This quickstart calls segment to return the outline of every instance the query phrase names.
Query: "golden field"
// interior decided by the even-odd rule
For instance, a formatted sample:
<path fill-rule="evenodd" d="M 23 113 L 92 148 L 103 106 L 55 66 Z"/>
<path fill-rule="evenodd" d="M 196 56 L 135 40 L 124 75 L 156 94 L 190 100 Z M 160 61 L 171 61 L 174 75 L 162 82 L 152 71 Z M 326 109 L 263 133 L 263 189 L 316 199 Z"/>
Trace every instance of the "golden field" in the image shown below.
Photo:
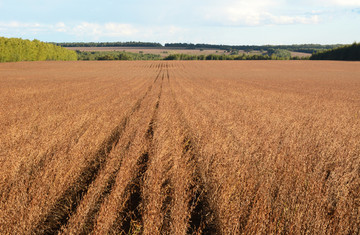
<path fill-rule="evenodd" d="M 256 234 L 360 234 L 360 62 L 282 61 L 177 61 L 97 62 L 24 62 L 0 64 L 0 234 Z"/>

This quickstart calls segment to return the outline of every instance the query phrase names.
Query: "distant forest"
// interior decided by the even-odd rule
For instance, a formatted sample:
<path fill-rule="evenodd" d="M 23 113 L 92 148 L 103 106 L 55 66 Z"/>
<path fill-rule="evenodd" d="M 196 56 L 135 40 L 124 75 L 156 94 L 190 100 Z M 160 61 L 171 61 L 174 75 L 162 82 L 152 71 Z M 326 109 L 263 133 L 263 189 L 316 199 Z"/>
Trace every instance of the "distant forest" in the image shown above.
<path fill-rule="evenodd" d="M 60 43 L 52 43 L 58 46 L 67 47 L 163 47 L 160 43 L 144 42 L 135 42 L 131 41 L 133 42 L 85 42 L 80 42 Z"/>
<path fill-rule="evenodd" d="M 309 58 L 312 60 L 335 60 L 356 61 L 360 61 L 360 43 L 354 43 L 354 44 L 333 49 L 323 51 L 315 53 Z"/>
<path fill-rule="evenodd" d="M 137 53 L 127 52 L 106 51 L 92 52 L 84 52 L 80 51 L 76 51 L 79 60 L 88 60 L 92 61 L 97 60 L 160 60 L 162 59 L 160 55 L 152 54 Z"/>
<path fill-rule="evenodd" d="M 33 41 L 16 38 L 10 38 L 0 37 L 0 62 L 6 62 L 29 61 L 34 61 L 57 60 L 67 61 L 70 60 L 77 60 L 77 54 L 73 51 L 48 43 L 41 42 L 38 40 L 33 40 Z"/>
<path fill-rule="evenodd" d="M 224 50 L 229 51 L 234 50 L 253 51 L 251 50 L 261 51 L 265 51 L 278 49 L 291 51 L 298 52 L 309 53 L 313 53 L 324 50 L 332 49 L 343 45 L 342 44 L 330 45 L 310 44 L 288 45 L 275 45 L 251 46 L 245 45 L 241 46 L 231 45 L 201 44 L 183 43 L 167 43 L 163 46 L 162 44 L 155 42 L 71 42 L 67 43 L 52 43 L 58 46 L 67 47 L 149 47 L 166 48 L 189 49 L 209 49 Z"/>
<path fill-rule="evenodd" d="M 350 60 L 348 61 L 360 60 L 360 44 L 355 43 L 351 45 L 325 45 L 313 44 L 291 45 L 282 45 L 274 46 L 270 45 L 260 46 L 234 46 L 222 45 L 200 44 L 178 43 L 168 43 L 163 46 L 159 43 L 145 42 L 119 42 L 85 43 L 81 42 L 77 43 L 45 43 L 38 40 L 33 41 L 16 38 L 8 38 L 0 37 L 0 62 L 31 61 L 54 60 L 151 60 L 286 60 L 309 59 L 309 57 L 291 57 L 291 51 L 308 53 L 312 53 L 310 59 L 315 60 Z M 72 51 L 62 47 L 146 47 L 170 49 L 214 49 L 223 50 L 229 52 L 228 54 L 190 55 L 192 54 L 170 54 L 164 58 L 157 54 L 150 54 L 112 51 L 93 52 Z M 250 54 L 246 52 L 255 51 L 261 52 L 256 54 Z"/>
<path fill-rule="evenodd" d="M 99 51 L 87 52 L 76 50 L 79 60 L 288 60 L 292 59 L 293 60 L 307 59 L 310 57 L 291 57 L 291 53 L 289 51 L 280 49 L 270 49 L 266 53 L 260 54 L 239 54 L 239 51 L 233 49 L 229 55 L 223 54 L 196 55 L 188 54 L 171 54 L 163 58 L 158 54 L 140 53 L 136 53 L 121 51 Z"/>
<path fill-rule="evenodd" d="M 56 45 L 66 47 L 148 47 L 167 48 L 190 49 L 213 49 L 230 51 L 235 49 L 238 50 L 251 51 L 253 50 L 262 51 L 260 50 L 267 51 L 270 49 L 279 49 L 297 52 L 310 53 L 314 53 L 318 51 L 336 48 L 343 45 L 340 44 L 332 45 L 308 44 L 290 45 L 265 45 L 261 46 L 251 45 L 229 45 L 203 44 L 181 43 L 166 43 L 163 47 L 163 45 L 159 43 L 149 42 L 87 42 L 89 43 L 81 42 L 74 42 L 72 43 L 53 43 Z"/>
<path fill-rule="evenodd" d="M 254 50 L 261 51 L 275 50 L 278 49 L 292 51 L 296 52 L 311 53 L 322 50 L 331 49 L 341 46 L 341 44 L 333 45 L 308 44 L 292 45 L 264 45 L 260 46 L 252 45 L 219 45 L 205 44 L 173 43 L 168 43 L 164 45 L 167 47 L 179 48 L 188 49 L 210 49 L 229 50 L 227 51 L 234 49 L 239 50 L 250 51 Z"/>
<path fill-rule="evenodd" d="M 228 55 L 223 54 L 223 55 L 212 54 L 206 55 L 200 55 L 178 54 L 172 54 L 164 58 L 164 60 L 291 60 L 304 60 L 309 58 L 307 57 L 291 57 L 291 55 L 290 51 L 281 49 L 269 49 L 266 53 L 260 54 L 238 54 L 238 52 L 233 53 L 234 51 L 233 49 L 232 54 Z"/>

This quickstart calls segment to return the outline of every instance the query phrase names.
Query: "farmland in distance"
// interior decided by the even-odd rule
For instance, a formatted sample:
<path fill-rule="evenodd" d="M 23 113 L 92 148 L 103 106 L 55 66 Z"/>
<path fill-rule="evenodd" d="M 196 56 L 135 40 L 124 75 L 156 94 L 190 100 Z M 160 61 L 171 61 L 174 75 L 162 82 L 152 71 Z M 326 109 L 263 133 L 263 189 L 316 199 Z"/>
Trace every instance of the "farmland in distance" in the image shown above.
<path fill-rule="evenodd" d="M 360 62 L 288 61 L 144 61 L 98 62 L 24 62 L 0 64 L 0 234 L 245 234 L 262 233 L 359 234 L 360 228 Z"/>
<path fill-rule="evenodd" d="M 190 49 L 168 48 L 134 47 L 66 47 L 67 49 L 76 51 L 76 50 L 84 52 L 128 52 L 135 53 L 152 54 L 159 55 L 163 58 L 169 55 L 174 54 L 202 55 L 207 55 L 211 54 L 220 55 L 230 55 L 232 52 L 223 50 L 217 49 Z M 249 52 L 246 52 L 240 49 L 237 54 L 258 55 L 264 54 L 261 51 L 253 50 Z M 297 56 L 301 58 L 307 57 L 311 56 L 311 53 L 306 53 L 290 51 L 292 57 Z"/>

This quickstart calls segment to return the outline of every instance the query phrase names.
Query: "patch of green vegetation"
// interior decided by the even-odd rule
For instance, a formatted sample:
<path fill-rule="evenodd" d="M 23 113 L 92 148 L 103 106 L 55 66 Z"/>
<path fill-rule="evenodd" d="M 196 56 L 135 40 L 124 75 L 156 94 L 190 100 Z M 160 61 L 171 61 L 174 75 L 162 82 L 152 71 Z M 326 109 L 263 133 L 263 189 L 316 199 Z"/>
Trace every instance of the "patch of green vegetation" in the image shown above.
<path fill-rule="evenodd" d="M 315 53 L 309 58 L 312 60 L 335 60 L 356 61 L 360 61 L 360 43 L 354 43 L 351 45 L 349 45 L 336 48 L 328 50 L 320 51 L 316 53 Z"/>
<path fill-rule="evenodd" d="M 0 62 L 6 62 L 29 61 L 36 61 L 57 60 L 68 61 L 77 60 L 77 55 L 75 52 L 50 43 L 45 43 L 38 40 L 32 40 L 34 41 L 19 39 L 21 38 L 10 38 L 0 37 Z"/>
<path fill-rule="evenodd" d="M 276 53 L 276 55 L 274 51 L 274 54 L 270 55 L 266 54 L 240 54 L 242 55 L 233 54 L 227 55 L 223 54 L 219 55 L 220 54 L 199 55 L 179 54 L 172 54 L 164 58 L 164 60 L 287 60 L 291 59 L 295 60 L 302 59 L 309 59 L 305 57 L 306 58 L 292 57 L 288 56 L 288 53 L 283 52 L 281 52 L 285 54 L 282 54 L 279 52 Z"/>
<path fill-rule="evenodd" d="M 291 52 L 287 50 L 281 49 L 274 49 L 270 48 L 269 50 L 268 48 L 267 54 L 272 58 L 270 59 L 279 60 L 287 60 L 291 59 Z"/>
<path fill-rule="evenodd" d="M 137 42 L 132 41 L 128 42 L 79 42 L 59 43 L 52 43 L 59 46 L 68 47 L 161 47 L 163 46 L 159 43 L 147 42 Z"/>
<path fill-rule="evenodd" d="M 112 51 L 92 52 L 85 52 L 79 51 L 77 50 L 76 52 L 78 56 L 79 60 L 92 60 L 90 61 L 97 60 L 161 60 L 161 56 L 159 55 L 154 54 L 136 53 L 121 51 L 123 52 L 116 51 Z"/>
<path fill-rule="evenodd" d="M 257 51 L 267 51 L 270 49 L 279 49 L 297 52 L 310 53 L 326 49 L 332 49 L 336 47 L 341 46 L 340 44 L 332 45 L 309 44 L 282 45 L 264 45 L 260 46 L 254 45 L 225 45 L 207 44 L 203 44 L 181 43 L 166 43 L 164 47 L 170 48 L 187 49 L 211 49 L 222 50 L 228 52 L 234 49 L 238 50 L 242 50 L 246 52 Z"/>

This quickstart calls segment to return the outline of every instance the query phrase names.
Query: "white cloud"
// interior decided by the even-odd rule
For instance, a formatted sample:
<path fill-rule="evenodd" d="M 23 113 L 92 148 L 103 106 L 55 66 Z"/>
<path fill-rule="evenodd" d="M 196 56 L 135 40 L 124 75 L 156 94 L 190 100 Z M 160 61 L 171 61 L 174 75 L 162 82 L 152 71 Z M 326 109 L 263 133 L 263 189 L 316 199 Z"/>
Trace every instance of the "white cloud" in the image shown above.
<path fill-rule="evenodd" d="M 320 18 L 318 14 L 308 15 L 281 15 L 273 14 L 267 11 L 239 11 L 232 9 L 223 14 L 218 14 L 220 15 L 216 18 L 211 19 L 221 24 L 226 25 L 235 26 L 239 25 L 248 26 L 275 25 L 292 24 L 316 24 L 320 22 Z"/>
<path fill-rule="evenodd" d="M 296 4 L 303 7 L 305 6 L 310 7 L 329 7 L 336 8 L 334 7 L 342 8 L 346 8 L 359 7 L 360 5 L 360 0 L 302 0 L 296 3 Z"/>
<path fill-rule="evenodd" d="M 213 5 L 210 7 L 205 8 L 205 14 L 204 14 L 206 21 L 215 22 L 221 25 L 238 26 L 238 25 L 247 26 L 259 26 L 263 25 L 286 24 L 313 24 L 319 22 L 319 16 L 315 14 L 310 15 L 304 14 L 300 14 L 296 15 L 292 14 L 279 14 L 284 8 L 287 5 L 286 0 L 253 0 L 249 1 L 241 0 L 236 1 L 232 0 L 225 0 L 225 4 L 217 5 Z"/>
<path fill-rule="evenodd" d="M 42 25 L 38 23 L 28 23 L 13 21 L 9 22 L 0 22 L 0 26 L 6 28 L 32 28 L 34 29 L 39 28 L 37 29 L 43 28 L 43 25 Z"/>
<path fill-rule="evenodd" d="M 184 31 L 184 29 L 179 27 L 174 26 L 170 26 L 166 31 L 167 32 L 170 34 L 175 35 L 173 34 L 183 33 Z"/>
<path fill-rule="evenodd" d="M 55 28 L 55 31 L 60 32 L 67 32 L 67 28 L 65 24 L 66 23 L 60 22 L 56 24 L 54 28 Z"/>
<path fill-rule="evenodd" d="M 355 6 L 360 6 L 360 0 L 321 0 L 321 2 L 329 5 L 346 6 L 350 6 L 348 7 Z"/>
<path fill-rule="evenodd" d="M 72 24 L 61 22 L 53 24 L 28 23 L 22 22 L 0 22 L 0 29 L 3 34 L 10 37 L 14 37 L 37 38 L 41 40 L 38 36 L 40 31 L 45 35 L 55 35 L 62 34 L 75 41 L 111 41 L 115 40 L 124 41 L 136 40 L 151 41 L 164 42 L 165 39 L 173 41 L 183 40 L 187 40 L 185 35 L 188 31 L 187 29 L 172 25 L 156 26 L 145 27 L 140 25 L 136 27 L 130 24 L 127 24 L 112 22 L 101 24 L 98 23 L 84 22 L 76 24 Z M 56 37 L 55 39 L 49 39 L 52 41 L 57 41 Z"/>
<path fill-rule="evenodd" d="M 98 24 L 96 23 L 83 22 L 79 24 L 66 24 L 63 22 L 59 22 L 55 24 L 26 23 L 24 22 L 12 21 L 10 22 L 0 22 L 0 27 L 4 33 L 11 34 L 11 33 L 15 34 L 21 31 L 21 35 L 35 33 L 40 31 L 49 33 L 54 32 L 67 34 L 85 38 L 98 39 L 102 37 L 118 37 L 135 35 L 138 31 L 135 27 L 129 24 L 113 23 Z"/>
<path fill-rule="evenodd" d="M 117 37 L 117 38 L 126 36 L 130 36 L 135 35 L 138 31 L 135 27 L 129 24 L 113 23 L 114 22 L 110 23 L 101 24 L 95 23 L 83 22 L 79 24 L 71 27 L 68 27 L 67 32 L 68 33 L 76 36 L 80 38 L 85 38 L 87 37 L 92 39 L 93 40 L 99 40 L 100 38 L 107 37 Z"/>
<path fill-rule="evenodd" d="M 50 28 L 58 32 L 62 32 L 79 37 L 87 37 L 96 40 L 102 37 L 113 37 L 130 36 L 135 34 L 139 31 L 135 27 L 129 24 L 113 23 L 98 24 L 98 23 L 83 22 L 79 24 L 73 25 L 67 25 L 62 22 L 60 22 Z"/>
<path fill-rule="evenodd" d="M 71 27 L 68 33 L 71 34 L 78 36 L 97 37 L 101 35 L 101 25 L 93 23 L 84 22 L 75 26 Z"/>
<path fill-rule="evenodd" d="M 269 18 L 271 23 L 276 24 L 314 24 L 319 23 L 320 20 L 318 15 L 308 16 L 279 16 L 269 15 L 268 18 Z"/>
<path fill-rule="evenodd" d="M 130 36 L 135 34 L 139 31 L 136 28 L 129 24 L 110 23 L 106 23 L 104 26 L 104 34 L 110 36 L 120 36 L 125 35 Z"/>

